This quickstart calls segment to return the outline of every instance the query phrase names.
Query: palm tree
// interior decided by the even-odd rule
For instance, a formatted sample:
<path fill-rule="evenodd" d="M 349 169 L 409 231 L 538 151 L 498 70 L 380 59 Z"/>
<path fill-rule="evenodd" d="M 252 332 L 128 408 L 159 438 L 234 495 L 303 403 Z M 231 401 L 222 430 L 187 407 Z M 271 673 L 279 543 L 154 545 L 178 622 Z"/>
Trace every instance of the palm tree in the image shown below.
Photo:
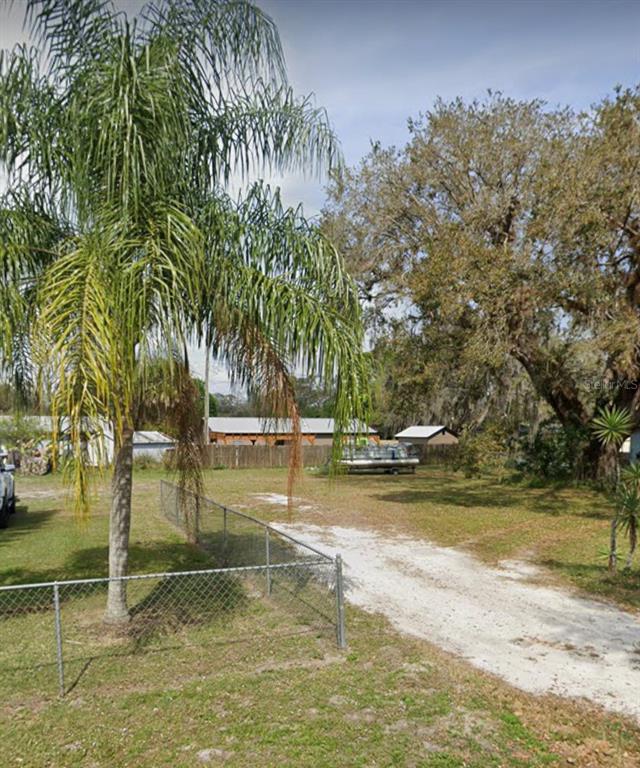
<path fill-rule="evenodd" d="M 592 422 L 592 428 L 597 439 L 606 447 L 614 447 L 615 453 L 614 476 L 608 479 L 617 491 L 620 479 L 620 468 L 618 456 L 621 445 L 631 432 L 633 425 L 632 416 L 628 410 L 606 405 L 598 413 Z M 622 521 L 622 527 L 628 532 L 632 547 L 629 564 L 635 548 L 636 527 L 634 523 L 637 513 L 637 493 L 628 489 L 626 482 L 618 496 L 610 527 L 610 544 L 608 562 L 609 571 L 615 572 L 617 568 L 617 533 Z"/>
<path fill-rule="evenodd" d="M 10 184 L 0 207 L 1 357 L 24 383 L 36 386 L 42 371 L 53 377 L 52 413 L 67 416 L 72 453 L 67 465 L 79 515 L 88 514 L 91 488 L 84 447 L 87 425 L 113 424 L 115 439 L 109 542 L 109 575 L 115 578 L 127 574 L 132 482 L 132 436 L 150 368 L 157 387 L 159 366 L 183 437 L 179 463 L 183 478 L 196 478 L 190 395 L 185 385 L 188 341 L 198 341 L 227 364 L 234 378 L 260 396 L 273 415 L 291 417 L 295 433 L 300 429 L 291 372 L 300 368 L 327 384 L 336 380 L 336 452 L 347 423 L 364 415 L 366 376 L 357 292 L 337 252 L 297 210 L 283 209 L 277 193 L 260 183 L 249 184 L 250 175 L 262 169 L 323 171 L 339 161 L 336 140 L 324 114 L 307 99 L 296 99 L 287 84 L 279 39 L 272 21 L 252 4 L 238 0 L 157 0 L 133 20 L 115 11 L 109 0 L 28 0 L 27 19 L 40 51 L 18 47 L 0 61 L 0 159 Z M 111 581 L 105 618 L 115 623 L 129 618 L 124 582 Z M 241 174 L 247 189 L 240 199 L 232 199 L 227 191 L 232 175 Z M 293 449 L 290 482 L 300 461 Z"/>

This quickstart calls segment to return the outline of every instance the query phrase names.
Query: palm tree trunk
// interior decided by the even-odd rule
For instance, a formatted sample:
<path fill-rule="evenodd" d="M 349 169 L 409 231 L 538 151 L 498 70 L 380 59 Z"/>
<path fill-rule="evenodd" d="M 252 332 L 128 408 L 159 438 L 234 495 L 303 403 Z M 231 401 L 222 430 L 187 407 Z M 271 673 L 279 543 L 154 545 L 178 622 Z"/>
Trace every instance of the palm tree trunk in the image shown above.
<path fill-rule="evenodd" d="M 618 513 L 616 512 L 611 522 L 610 535 L 610 547 L 608 563 L 608 569 L 611 573 L 615 573 L 617 569 L 617 537 L 618 517 Z"/>
<path fill-rule="evenodd" d="M 131 510 L 133 457 L 133 429 L 125 428 L 122 435 L 122 443 L 116 449 L 112 482 L 112 497 L 109 534 L 109 578 L 127 576 Z M 110 581 L 105 619 L 109 623 L 126 623 L 130 617 L 127 603 L 126 581 Z"/>

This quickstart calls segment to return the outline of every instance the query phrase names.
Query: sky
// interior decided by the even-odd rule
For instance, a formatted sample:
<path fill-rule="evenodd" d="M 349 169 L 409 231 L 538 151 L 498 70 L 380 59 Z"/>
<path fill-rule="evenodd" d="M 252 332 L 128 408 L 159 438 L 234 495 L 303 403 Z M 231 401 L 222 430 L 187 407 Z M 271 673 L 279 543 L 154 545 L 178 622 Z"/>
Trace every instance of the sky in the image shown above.
<path fill-rule="evenodd" d="M 411 0 L 262 0 L 258 3 L 274 18 L 280 31 L 292 84 L 301 93 L 314 92 L 318 103 L 326 108 L 338 134 L 347 164 L 357 163 L 375 140 L 385 145 L 403 145 L 408 138 L 407 119 L 429 110 L 438 96 L 448 100 L 461 95 L 465 100 L 483 96 L 489 88 L 516 98 L 540 98 L 549 103 L 585 108 L 610 92 L 615 85 L 640 83 L 640 2 L 572 0 L 489 0 L 434 2 Z M 322 184 L 290 179 L 286 192 L 303 200 L 309 214 L 321 209 L 324 197 Z"/>
<path fill-rule="evenodd" d="M 275 21 L 280 31 L 291 83 L 299 94 L 314 93 L 317 104 L 326 108 L 340 140 L 346 163 L 354 165 L 366 154 L 372 142 L 401 146 L 408 140 L 407 119 L 428 111 L 438 96 L 448 100 L 460 96 L 466 99 L 481 98 L 488 88 L 521 99 L 540 98 L 552 106 L 559 104 L 582 110 L 611 92 L 616 84 L 631 85 L 640 82 L 640 0 L 432 0 L 256 0 Z M 289 204 L 303 203 L 306 215 L 317 215 L 324 202 L 324 180 L 298 176 L 272 177 L 269 182 L 281 185 L 283 198 Z M 0 47 L 6 48 L 25 38 L 22 26 L 22 1 L 15 0 L 12 7 L 0 0 Z M 228 379 L 222 369 L 215 369 L 212 391 L 228 391 Z M 121 0 L 116 4 L 124 10 L 136 10 L 142 4 L 136 0 Z M 194 350 L 192 364 L 197 374 L 204 369 L 201 353 Z"/>

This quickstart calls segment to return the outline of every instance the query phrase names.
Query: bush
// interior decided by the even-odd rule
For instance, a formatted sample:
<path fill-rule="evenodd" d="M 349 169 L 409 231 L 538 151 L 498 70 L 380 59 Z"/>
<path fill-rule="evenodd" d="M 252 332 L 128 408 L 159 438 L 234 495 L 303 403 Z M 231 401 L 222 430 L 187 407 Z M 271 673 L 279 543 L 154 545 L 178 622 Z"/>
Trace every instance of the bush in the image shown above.
<path fill-rule="evenodd" d="M 5 446 L 8 450 L 16 450 L 26 453 L 38 447 L 43 443 L 49 441 L 51 436 L 50 430 L 44 429 L 40 424 L 37 417 L 16 415 L 9 419 L 4 419 L 0 420 L 0 444 Z"/>
<path fill-rule="evenodd" d="M 464 430 L 460 438 L 457 451 L 452 463 L 455 471 L 463 471 L 466 477 L 477 476 L 486 473 L 493 473 L 504 469 L 508 451 L 508 440 L 505 431 L 501 426 L 494 424 L 489 424 L 480 431 L 476 432 Z"/>
<path fill-rule="evenodd" d="M 579 473 L 579 465 L 584 447 L 588 439 L 586 431 L 575 428 L 565 428 L 555 420 L 548 420 L 541 425 L 537 432 L 533 442 L 527 442 L 522 445 L 519 467 L 527 474 L 533 475 L 543 480 L 555 480 L 564 481 L 576 478 Z"/>
<path fill-rule="evenodd" d="M 162 464 L 165 470 L 169 471 L 173 471 L 175 467 L 175 456 L 176 452 L 174 448 L 170 448 L 165 450 L 162 456 Z"/>
<path fill-rule="evenodd" d="M 143 470 L 160 467 L 162 463 L 160 459 L 148 454 L 141 454 L 139 455 L 134 455 L 133 464 L 134 469 Z"/>

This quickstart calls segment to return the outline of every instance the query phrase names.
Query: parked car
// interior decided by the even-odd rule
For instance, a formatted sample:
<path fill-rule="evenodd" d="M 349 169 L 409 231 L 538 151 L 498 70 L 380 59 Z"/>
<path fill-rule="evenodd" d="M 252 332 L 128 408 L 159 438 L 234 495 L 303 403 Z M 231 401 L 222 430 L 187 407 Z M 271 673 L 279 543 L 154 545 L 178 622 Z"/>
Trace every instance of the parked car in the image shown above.
<path fill-rule="evenodd" d="M 8 453 L 4 450 L 0 449 L 0 528 L 6 528 L 9 521 L 9 516 L 15 512 L 16 508 L 14 473 L 15 468 L 13 464 L 7 464 Z"/>

